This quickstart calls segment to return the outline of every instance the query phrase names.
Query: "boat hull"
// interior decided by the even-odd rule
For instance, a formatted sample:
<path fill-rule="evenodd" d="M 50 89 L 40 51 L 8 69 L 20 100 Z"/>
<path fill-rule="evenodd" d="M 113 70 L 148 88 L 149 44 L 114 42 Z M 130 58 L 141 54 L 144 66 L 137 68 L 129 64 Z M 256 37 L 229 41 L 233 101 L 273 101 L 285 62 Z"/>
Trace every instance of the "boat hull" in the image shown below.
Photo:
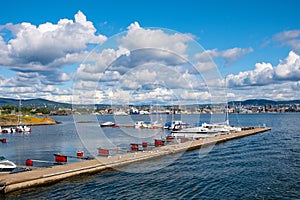
<path fill-rule="evenodd" d="M 2 156 L 0 158 L 0 172 L 10 172 L 16 168 L 17 167 L 16 164 L 8 160 Z"/>
<path fill-rule="evenodd" d="M 215 136 L 215 134 L 211 134 L 197 133 L 192 133 L 176 132 L 178 133 L 173 133 L 172 135 L 177 138 L 191 138 L 195 139 L 206 138 L 210 138 Z"/>
<path fill-rule="evenodd" d="M 111 127 L 117 125 L 115 123 L 111 122 L 107 122 L 103 123 L 99 126 L 104 127 Z"/>
<path fill-rule="evenodd" d="M 14 170 L 16 167 L 12 168 L 1 168 L 0 166 L 0 173 L 10 172 Z"/>

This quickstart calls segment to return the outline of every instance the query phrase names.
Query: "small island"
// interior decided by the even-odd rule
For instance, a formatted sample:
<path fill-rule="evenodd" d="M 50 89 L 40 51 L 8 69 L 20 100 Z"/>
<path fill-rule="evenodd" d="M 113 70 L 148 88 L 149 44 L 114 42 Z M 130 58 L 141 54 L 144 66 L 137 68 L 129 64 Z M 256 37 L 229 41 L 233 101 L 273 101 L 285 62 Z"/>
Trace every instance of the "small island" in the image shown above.
<path fill-rule="evenodd" d="M 22 116 L 20 117 L 16 115 L 1 115 L 0 118 L 0 126 L 4 127 L 7 126 L 15 126 L 20 124 L 20 122 L 24 125 L 31 125 L 29 126 L 36 125 L 53 125 L 59 123 L 52 118 L 46 117 L 41 118 L 43 117 L 26 116 Z"/>

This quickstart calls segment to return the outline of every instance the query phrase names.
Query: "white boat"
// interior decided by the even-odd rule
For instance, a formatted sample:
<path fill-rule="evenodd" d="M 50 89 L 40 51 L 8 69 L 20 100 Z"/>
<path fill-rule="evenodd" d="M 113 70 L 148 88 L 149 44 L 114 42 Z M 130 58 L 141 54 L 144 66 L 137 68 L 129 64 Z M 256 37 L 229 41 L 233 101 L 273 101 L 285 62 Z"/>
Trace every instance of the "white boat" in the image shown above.
<path fill-rule="evenodd" d="M 18 133 L 27 132 L 31 132 L 31 128 L 25 125 L 20 125 L 15 128 L 15 132 L 20 132 Z"/>
<path fill-rule="evenodd" d="M 110 121 L 106 122 L 103 123 L 99 125 L 102 127 L 108 127 L 115 126 L 115 123 Z"/>
<path fill-rule="evenodd" d="M 2 128 L 1 132 L 4 133 L 11 133 L 15 132 L 15 130 L 11 128 L 9 128 L 5 127 L 7 128 Z"/>
<path fill-rule="evenodd" d="M 0 156 L 0 172 L 10 172 L 16 168 L 17 167 L 16 164 L 11 161 L 7 160 L 4 156 Z"/>
<path fill-rule="evenodd" d="M 31 132 L 31 128 L 27 126 L 25 126 L 23 127 L 24 131 L 25 132 Z"/>
<path fill-rule="evenodd" d="M 15 133 L 16 132 L 16 128 L 14 127 L 5 127 L 7 128 L 2 128 L 2 131 L 0 132 L 5 133 L 9 133 L 7 134 L 11 133 Z"/>
<path fill-rule="evenodd" d="M 152 123 L 151 121 L 145 121 L 147 122 L 143 121 L 136 121 L 134 125 L 135 128 L 142 128 L 155 129 L 160 128 L 163 126 L 157 122 Z"/>
<path fill-rule="evenodd" d="M 3 129 L 2 130 L 3 133 L 12 133 L 16 132 L 21 133 L 27 133 L 31 132 L 31 128 L 25 125 L 24 124 L 21 120 L 22 118 L 21 107 L 22 103 L 21 105 L 21 98 L 19 101 L 19 107 L 18 122 L 17 126 L 13 127 L 10 127 Z"/>
<path fill-rule="evenodd" d="M 16 133 L 14 132 L 21 133 L 27 133 L 31 132 L 31 128 L 25 125 L 18 125 L 20 126 L 12 127 L 2 128 L 2 131 L 0 132 L 5 133 Z"/>
<path fill-rule="evenodd" d="M 138 114 L 143 115 L 149 115 L 151 113 L 148 111 L 142 110 L 138 112 L 140 113 Z"/>
<path fill-rule="evenodd" d="M 152 128 L 153 125 L 152 122 L 148 121 L 144 121 L 146 122 L 143 122 L 142 126 L 144 126 L 141 128 Z"/>
<path fill-rule="evenodd" d="M 188 127 L 188 124 L 183 122 L 184 121 L 178 120 L 173 120 L 173 121 L 165 123 L 164 128 L 165 129 L 172 130 L 177 131 L 175 130 L 180 130 Z"/>
<path fill-rule="evenodd" d="M 134 125 L 135 128 L 144 128 L 144 121 L 136 121 Z"/>
<path fill-rule="evenodd" d="M 185 128 L 180 130 L 175 130 L 171 132 L 171 135 L 175 137 L 187 137 L 197 139 L 197 138 L 201 138 L 214 137 L 214 136 L 228 134 L 234 132 L 239 132 L 241 131 L 241 127 L 234 127 L 229 125 L 228 109 L 226 105 L 225 122 L 219 123 L 202 123 L 201 126 L 189 128 Z"/>
<path fill-rule="evenodd" d="M 234 127 L 229 125 L 228 121 L 227 121 L 223 123 L 209 123 L 211 124 L 206 123 L 202 123 L 202 125 L 198 127 L 187 128 L 179 130 L 172 131 L 171 134 L 176 137 L 189 137 L 194 138 L 205 137 L 209 137 L 217 135 L 228 134 L 233 132 L 237 132 L 241 131 L 241 128 L 239 127 Z M 209 136 L 205 136 L 202 134 L 211 135 Z M 197 135 L 200 134 L 202 135 Z"/>
<path fill-rule="evenodd" d="M 225 121 L 221 123 L 202 123 L 201 126 L 190 128 L 186 128 L 176 131 L 176 130 L 171 132 L 171 136 L 172 135 L 176 137 L 183 137 L 200 138 L 206 136 L 210 137 L 213 136 L 219 135 L 232 133 L 233 132 L 237 132 L 241 131 L 241 127 L 234 127 L 229 125 L 229 117 L 228 113 L 229 111 L 228 107 L 228 103 L 226 103 L 225 114 Z M 227 96 L 227 86 L 225 86 L 226 92 L 226 98 Z M 225 82 L 226 84 L 226 80 L 225 78 Z M 197 134 L 202 134 L 200 135 Z"/>
<path fill-rule="evenodd" d="M 217 135 L 215 134 L 210 134 L 198 132 L 174 132 L 176 133 L 171 133 L 171 135 L 169 136 L 176 138 L 184 138 L 199 139 L 203 139 L 207 138 L 214 137 Z"/>

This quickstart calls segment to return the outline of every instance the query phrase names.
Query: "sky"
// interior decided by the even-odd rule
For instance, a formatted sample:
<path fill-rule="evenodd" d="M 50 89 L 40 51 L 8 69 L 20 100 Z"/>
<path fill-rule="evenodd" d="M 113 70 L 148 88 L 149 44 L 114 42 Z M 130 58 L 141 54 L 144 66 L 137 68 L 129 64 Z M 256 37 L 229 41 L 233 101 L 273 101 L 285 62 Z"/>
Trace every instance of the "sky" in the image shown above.
<path fill-rule="evenodd" d="M 300 14 L 298 10 L 300 2 L 296 0 L 250 1 L 223 1 L 219 0 L 205 1 L 198 0 L 178 1 L 165 0 L 125 1 L 60 0 L 42 1 L 29 0 L 25 1 L 10 0 L 1 3 L 0 12 L 0 97 L 18 99 L 42 98 L 55 101 L 73 103 L 176 104 L 205 103 L 232 100 L 240 101 L 250 99 L 291 100 L 300 99 Z"/>

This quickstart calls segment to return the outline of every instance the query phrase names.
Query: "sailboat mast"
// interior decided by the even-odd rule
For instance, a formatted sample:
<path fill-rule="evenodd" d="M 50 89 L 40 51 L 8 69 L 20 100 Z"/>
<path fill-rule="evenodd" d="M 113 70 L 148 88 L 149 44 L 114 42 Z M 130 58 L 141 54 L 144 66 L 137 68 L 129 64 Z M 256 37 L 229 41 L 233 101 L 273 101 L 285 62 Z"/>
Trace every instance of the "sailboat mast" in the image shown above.
<path fill-rule="evenodd" d="M 228 126 L 229 124 L 229 120 L 228 111 L 229 113 L 228 104 L 227 89 L 227 81 L 225 76 L 225 94 L 226 106 L 225 110 L 226 108 L 225 113 L 226 113 L 225 117 L 226 117 L 225 121 L 227 124 Z"/>
<path fill-rule="evenodd" d="M 18 124 L 20 124 L 21 120 L 21 98 L 19 98 L 19 106 L 18 119 Z"/>

